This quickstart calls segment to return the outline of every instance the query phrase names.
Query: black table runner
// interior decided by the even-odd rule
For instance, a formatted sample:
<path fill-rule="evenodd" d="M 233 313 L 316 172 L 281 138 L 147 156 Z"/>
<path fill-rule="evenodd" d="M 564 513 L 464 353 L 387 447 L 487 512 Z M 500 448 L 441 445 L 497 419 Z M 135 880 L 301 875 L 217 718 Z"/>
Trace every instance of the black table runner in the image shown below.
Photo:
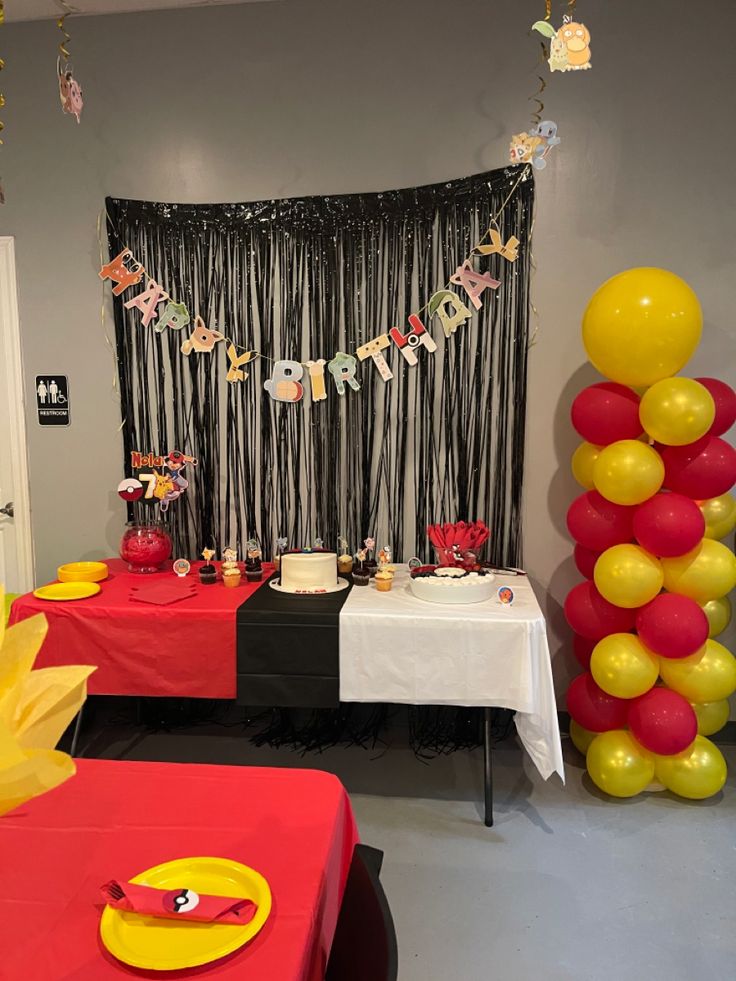
<path fill-rule="evenodd" d="M 281 593 L 268 584 L 279 577 L 277 572 L 238 608 L 236 620 L 237 679 L 237 704 L 252 706 L 275 706 L 299 708 L 330 708 L 339 706 L 339 618 L 341 609 L 352 587 L 331 593 L 304 595 Z"/>

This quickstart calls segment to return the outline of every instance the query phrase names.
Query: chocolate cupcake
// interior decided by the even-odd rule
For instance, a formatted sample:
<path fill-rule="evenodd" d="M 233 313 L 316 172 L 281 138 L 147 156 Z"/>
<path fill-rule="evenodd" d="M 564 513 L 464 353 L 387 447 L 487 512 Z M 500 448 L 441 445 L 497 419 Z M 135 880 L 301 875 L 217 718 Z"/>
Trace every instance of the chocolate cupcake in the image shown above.
<path fill-rule="evenodd" d="M 199 573 L 201 583 L 205 585 L 215 584 L 217 580 L 217 571 L 214 565 L 210 563 L 207 563 L 200 568 Z"/>

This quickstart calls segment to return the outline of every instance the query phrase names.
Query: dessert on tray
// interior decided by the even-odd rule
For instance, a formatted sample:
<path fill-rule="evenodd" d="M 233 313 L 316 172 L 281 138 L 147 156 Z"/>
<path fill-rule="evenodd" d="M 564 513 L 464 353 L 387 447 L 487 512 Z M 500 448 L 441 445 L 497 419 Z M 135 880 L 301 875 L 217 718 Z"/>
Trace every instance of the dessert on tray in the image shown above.
<path fill-rule="evenodd" d="M 430 602 L 445 604 L 467 604 L 481 602 L 491 599 L 494 594 L 494 575 L 490 572 L 482 569 L 468 572 L 460 567 L 439 567 L 429 570 L 424 567 L 415 572 L 410 580 L 411 591 L 417 598 Z"/>
<path fill-rule="evenodd" d="M 410 587 L 413 594 L 419 599 L 442 604 L 467 604 L 481 602 L 491 599 L 494 594 L 494 574 L 483 568 L 478 559 L 480 549 L 490 536 L 490 531 L 482 521 L 439 525 L 429 525 L 428 535 L 438 557 L 438 566 L 417 564 L 413 569 L 414 561 L 409 562 L 411 572 Z"/>
<path fill-rule="evenodd" d="M 347 588 L 349 583 L 337 575 L 337 556 L 335 552 L 309 550 L 301 552 L 286 552 L 281 555 L 280 560 L 279 578 L 270 582 L 271 587 L 284 593 L 312 595 L 334 592 Z"/>

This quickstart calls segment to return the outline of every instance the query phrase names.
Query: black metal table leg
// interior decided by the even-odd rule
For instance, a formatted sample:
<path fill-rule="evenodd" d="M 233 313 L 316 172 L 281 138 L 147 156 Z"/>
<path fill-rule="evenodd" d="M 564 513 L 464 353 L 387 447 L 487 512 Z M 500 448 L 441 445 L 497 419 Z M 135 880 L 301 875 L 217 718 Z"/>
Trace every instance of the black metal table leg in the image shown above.
<path fill-rule="evenodd" d="M 493 827 L 493 783 L 492 760 L 491 724 L 492 712 L 492 708 L 484 708 L 484 795 L 485 817 L 485 826 L 489 827 Z"/>
<path fill-rule="evenodd" d="M 81 725 L 84 706 L 82 703 L 76 717 L 76 722 L 72 738 L 70 750 L 70 754 L 73 758 L 77 756 L 77 749 L 78 741 L 81 730 Z"/>

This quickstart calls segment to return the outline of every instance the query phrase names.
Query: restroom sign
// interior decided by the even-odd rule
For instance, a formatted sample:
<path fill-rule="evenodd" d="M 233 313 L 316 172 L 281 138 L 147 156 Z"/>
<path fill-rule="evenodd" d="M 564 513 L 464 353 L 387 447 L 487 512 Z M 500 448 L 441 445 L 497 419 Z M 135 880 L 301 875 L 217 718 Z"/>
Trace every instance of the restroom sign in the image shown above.
<path fill-rule="evenodd" d="M 38 421 L 41 426 L 69 426 L 70 420 L 69 390 L 67 376 L 50 373 L 48 374 L 40 375 L 35 378 Z"/>

